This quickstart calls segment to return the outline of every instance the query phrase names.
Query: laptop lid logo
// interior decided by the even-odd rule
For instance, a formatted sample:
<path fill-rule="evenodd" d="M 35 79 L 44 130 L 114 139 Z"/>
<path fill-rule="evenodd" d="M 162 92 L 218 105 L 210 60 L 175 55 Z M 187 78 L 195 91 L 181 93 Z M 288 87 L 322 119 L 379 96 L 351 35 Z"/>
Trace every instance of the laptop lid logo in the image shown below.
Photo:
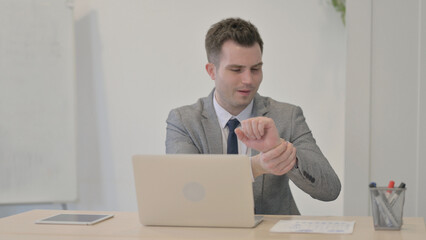
<path fill-rule="evenodd" d="M 205 197 L 205 189 L 203 185 L 199 183 L 195 182 L 189 182 L 185 184 L 182 191 L 185 198 L 190 201 L 194 202 L 198 202 L 203 200 Z"/>

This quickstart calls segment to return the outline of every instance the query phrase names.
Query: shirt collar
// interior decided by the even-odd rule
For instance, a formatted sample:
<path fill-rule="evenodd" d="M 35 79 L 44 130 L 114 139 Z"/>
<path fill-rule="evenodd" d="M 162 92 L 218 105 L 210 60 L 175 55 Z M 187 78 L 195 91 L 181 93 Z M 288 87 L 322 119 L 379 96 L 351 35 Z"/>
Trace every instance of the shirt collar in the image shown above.
<path fill-rule="evenodd" d="M 231 114 L 221 106 L 218 103 L 215 97 L 215 94 L 213 94 L 213 103 L 216 114 L 221 128 L 223 129 L 225 128 L 228 121 L 233 118 L 237 118 L 240 122 L 247 119 L 251 117 L 253 108 L 253 99 L 250 103 L 239 115 L 235 116 Z"/>

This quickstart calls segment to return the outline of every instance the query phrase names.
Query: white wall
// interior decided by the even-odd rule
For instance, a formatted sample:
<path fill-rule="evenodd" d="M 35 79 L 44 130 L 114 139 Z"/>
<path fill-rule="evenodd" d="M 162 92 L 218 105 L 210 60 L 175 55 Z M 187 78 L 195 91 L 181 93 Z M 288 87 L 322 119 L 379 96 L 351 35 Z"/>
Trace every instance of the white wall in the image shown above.
<path fill-rule="evenodd" d="M 284 101 L 300 105 L 319 145 L 343 182 L 343 164 L 345 64 L 345 29 L 338 15 L 328 1 L 228 1 L 222 0 L 213 2 L 193 0 L 177 1 L 142 1 L 132 0 L 120 1 L 75 1 L 77 65 L 78 152 L 80 200 L 69 207 L 79 209 L 136 211 L 136 205 L 130 156 L 138 153 L 155 154 L 164 153 L 166 118 L 170 109 L 195 102 L 198 98 L 206 96 L 214 86 L 203 68 L 206 62 L 204 47 L 204 36 L 210 25 L 226 17 L 240 17 L 252 21 L 259 29 L 265 42 L 264 61 L 264 80 L 259 93 Z M 317 201 L 297 190 L 295 196 L 302 214 L 309 215 L 341 215 L 343 207 L 342 197 L 330 204 Z"/>
<path fill-rule="evenodd" d="M 264 50 L 264 80 L 260 89 L 261 94 L 301 106 L 318 144 L 343 182 L 344 152 L 345 48 L 345 29 L 338 14 L 327 0 L 310 1 L 288 0 L 270 0 L 266 1 L 244 0 L 229 1 L 225 0 L 210 1 L 194 0 L 175 1 L 171 0 L 75 0 L 76 68 L 77 153 L 79 190 L 79 201 L 68 205 L 71 209 L 137 211 L 131 163 L 131 156 L 135 154 L 159 154 L 165 152 L 165 120 L 170 109 L 195 102 L 198 98 L 206 96 L 215 85 L 204 71 L 206 60 L 204 45 L 204 35 L 212 24 L 226 17 L 240 17 L 251 21 L 258 27 L 265 43 Z M 292 185 L 301 214 L 307 215 L 343 215 L 343 191 L 337 201 L 326 203 L 315 200 Z M 34 207 L 48 207 L 45 205 L 35 205 Z M 18 209 L 27 210 L 27 206 Z"/>
<path fill-rule="evenodd" d="M 346 184 L 344 215 L 367 215 L 370 203 L 368 189 L 368 182 L 373 181 L 382 186 L 386 186 L 389 180 L 393 180 L 398 184 L 405 181 L 407 187 L 404 211 L 404 216 L 421 216 L 426 218 L 426 210 L 424 206 L 426 199 L 426 191 L 424 187 L 426 167 L 424 161 L 426 156 L 424 140 L 426 136 L 425 122 L 426 104 L 424 100 L 426 93 L 426 54 L 426 27 L 425 23 L 426 5 L 424 0 L 399 1 L 395 0 L 364 0 L 360 1 L 348 1 L 348 39 L 346 127 L 346 164 L 345 168 Z M 353 182 L 349 179 L 360 179 Z"/>

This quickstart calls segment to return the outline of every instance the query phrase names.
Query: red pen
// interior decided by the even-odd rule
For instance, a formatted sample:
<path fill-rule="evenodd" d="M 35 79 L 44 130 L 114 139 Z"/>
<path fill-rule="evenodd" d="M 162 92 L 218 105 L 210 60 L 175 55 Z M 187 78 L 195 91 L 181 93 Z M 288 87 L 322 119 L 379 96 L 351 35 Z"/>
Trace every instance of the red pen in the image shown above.
<path fill-rule="evenodd" d="M 394 188 L 395 182 L 392 180 L 391 180 L 388 185 L 388 188 Z M 389 197 L 389 196 L 392 192 L 392 190 L 387 190 L 387 195 L 386 193 L 387 197 Z"/>

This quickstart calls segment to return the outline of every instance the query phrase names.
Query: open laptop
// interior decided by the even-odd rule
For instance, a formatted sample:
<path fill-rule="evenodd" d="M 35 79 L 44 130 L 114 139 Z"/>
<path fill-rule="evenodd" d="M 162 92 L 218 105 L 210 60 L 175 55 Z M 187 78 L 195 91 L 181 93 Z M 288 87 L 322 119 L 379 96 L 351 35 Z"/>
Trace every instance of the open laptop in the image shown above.
<path fill-rule="evenodd" d="M 254 216 L 254 205 L 252 185 L 251 164 L 248 156 L 242 155 L 229 155 L 180 154 L 176 155 L 137 155 L 133 157 L 133 166 L 140 221 L 144 225 L 183 226 L 222 227 L 254 227 L 262 220 L 261 216 Z"/>

